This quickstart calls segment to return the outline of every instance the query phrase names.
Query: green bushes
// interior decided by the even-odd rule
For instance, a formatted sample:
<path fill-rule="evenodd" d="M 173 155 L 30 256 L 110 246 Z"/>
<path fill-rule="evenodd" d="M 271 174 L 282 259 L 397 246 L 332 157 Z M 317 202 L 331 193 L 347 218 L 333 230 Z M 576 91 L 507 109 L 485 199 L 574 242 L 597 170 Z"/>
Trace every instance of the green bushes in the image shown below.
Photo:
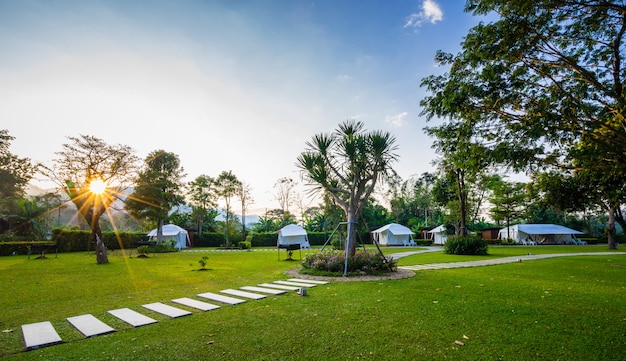
<path fill-rule="evenodd" d="M 203 232 L 200 236 L 196 235 L 193 242 L 193 247 L 220 247 L 226 243 L 226 239 L 224 233 L 210 232 Z"/>
<path fill-rule="evenodd" d="M 449 237 L 444 246 L 444 253 L 448 254 L 465 255 L 488 255 L 488 246 L 487 242 L 480 237 L 475 235 L 463 236 L 465 237 L 457 236 L 453 236 Z"/>
<path fill-rule="evenodd" d="M 309 274 L 328 275 L 338 276 L 343 274 L 345 265 L 345 253 L 340 251 L 332 250 L 326 250 L 322 252 L 307 254 L 302 262 L 303 269 L 303 273 Z M 386 259 L 381 255 L 377 253 L 373 254 L 366 251 L 357 251 L 355 256 L 348 259 L 348 272 L 362 274 L 378 274 L 396 269 L 396 262 L 392 259 Z"/>

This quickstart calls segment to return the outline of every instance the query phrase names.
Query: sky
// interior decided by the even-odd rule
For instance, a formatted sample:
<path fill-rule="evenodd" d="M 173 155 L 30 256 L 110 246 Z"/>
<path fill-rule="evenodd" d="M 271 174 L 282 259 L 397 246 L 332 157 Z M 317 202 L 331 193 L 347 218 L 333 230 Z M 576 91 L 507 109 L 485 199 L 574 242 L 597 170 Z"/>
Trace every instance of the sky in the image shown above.
<path fill-rule="evenodd" d="M 403 179 L 434 171 L 432 141 L 422 129 L 429 124 L 421 114 L 420 101 L 427 93 L 419 86 L 422 78 L 447 71 L 437 67 L 433 60 L 437 49 L 456 53 L 469 29 L 483 20 L 463 12 L 465 0 L 214 0 L 87 1 L 44 0 L 0 0 L 0 129 L 7 129 L 13 138 L 11 153 L 50 165 L 69 136 L 92 135 L 110 144 L 130 145 L 142 159 L 158 148 L 178 155 L 189 181 L 202 174 L 215 177 L 223 171 L 231 171 L 242 181 L 250 185 L 254 201 L 248 212 L 260 214 L 277 207 L 275 183 L 286 176 L 300 183 L 296 191 L 305 192 L 295 162 L 313 135 L 332 132 L 341 122 L 351 118 L 365 123 L 366 130 L 384 130 L 395 136 L 399 159 L 394 168 Z"/>

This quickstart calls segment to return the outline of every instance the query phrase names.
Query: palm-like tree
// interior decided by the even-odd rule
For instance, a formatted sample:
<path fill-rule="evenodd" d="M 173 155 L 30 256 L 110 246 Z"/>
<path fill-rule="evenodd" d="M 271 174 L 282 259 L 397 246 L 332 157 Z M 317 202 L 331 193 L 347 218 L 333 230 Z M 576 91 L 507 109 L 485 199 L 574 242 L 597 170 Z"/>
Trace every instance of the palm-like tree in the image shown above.
<path fill-rule="evenodd" d="M 364 123 L 353 120 L 348 120 L 340 124 L 333 134 L 317 134 L 307 143 L 307 149 L 297 158 L 297 166 L 302 170 L 304 179 L 318 191 L 325 191 L 329 193 L 345 213 L 348 224 L 348 242 L 347 251 L 349 256 L 354 256 L 356 249 L 355 237 L 356 233 L 356 225 L 362 210 L 373 191 L 378 181 L 384 180 L 393 174 L 392 164 L 397 160 L 395 138 L 390 133 L 381 131 L 372 131 L 368 132 L 364 130 Z"/>

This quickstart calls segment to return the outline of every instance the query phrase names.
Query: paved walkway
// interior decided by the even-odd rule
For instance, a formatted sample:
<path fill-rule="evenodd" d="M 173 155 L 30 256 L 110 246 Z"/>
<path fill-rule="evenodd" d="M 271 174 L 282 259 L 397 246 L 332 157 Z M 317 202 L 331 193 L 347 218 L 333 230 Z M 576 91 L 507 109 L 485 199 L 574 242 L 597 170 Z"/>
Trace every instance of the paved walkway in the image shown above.
<path fill-rule="evenodd" d="M 521 262 L 525 261 L 543 259 L 559 257 L 576 256 L 613 255 L 624 255 L 626 252 L 580 252 L 578 253 L 543 254 L 537 255 L 531 254 L 527 255 L 507 257 L 485 260 L 458 262 L 442 263 L 426 264 L 410 266 L 400 266 L 397 268 L 416 271 L 418 270 L 446 269 L 485 266 Z M 414 254 L 428 252 L 434 252 L 430 249 L 425 251 L 407 252 L 396 254 L 394 254 L 394 259 L 396 259 Z M 433 247 L 436 251 L 442 248 Z"/>

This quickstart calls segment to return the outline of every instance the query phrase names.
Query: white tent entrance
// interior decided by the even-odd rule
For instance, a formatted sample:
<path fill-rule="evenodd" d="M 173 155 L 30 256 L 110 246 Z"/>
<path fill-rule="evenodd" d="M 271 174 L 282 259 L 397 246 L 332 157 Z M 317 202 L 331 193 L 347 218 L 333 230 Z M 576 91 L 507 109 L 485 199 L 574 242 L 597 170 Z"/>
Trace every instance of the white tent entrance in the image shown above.
<path fill-rule="evenodd" d="M 372 231 L 372 235 L 375 241 L 381 245 L 390 246 L 416 246 L 413 236 L 414 232 L 412 232 L 409 228 L 399 224 L 391 223 Z"/>
<path fill-rule="evenodd" d="M 504 240 L 508 238 L 519 244 L 529 245 L 540 244 L 585 244 L 576 238 L 576 236 L 584 233 L 560 225 L 550 224 L 519 224 L 504 228 L 499 231 L 498 238 Z"/>
<path fill-rule="evenodd" d="M 162 231 L 163 239 L 173 239 L 176 243 L 176 248 L 181 249 L 185 248 L 191 245 L 188 233 L 185 229 L 173 224 L 163 225 Z M 149 237 L 151 241 L 156 241 L 157 235 L 157 227 L 148 233 L 148 237 Z"/>
<path fill-rule="evenodd" d="M 280 249 L 285 249 L 287 252 L 295 250 L 300 250 L 300 259 L 301 257 L 301 249 L 306 249 L 310 248 L 310 246 L 306 230 L 302 227 L 294 224 L 290 224 L 280 229 L 278 233 L 277 243 L 278 257 L 280 260 Z"/>
<path fill-rule="evenodd" d="M 433 244 L 438 245 L 443 245 L 446 243 L 447 239 L 447 230 L 445 226 L 441 225 L 427 232 L 429 236 L 430 239 L 433 239 Z"/>

